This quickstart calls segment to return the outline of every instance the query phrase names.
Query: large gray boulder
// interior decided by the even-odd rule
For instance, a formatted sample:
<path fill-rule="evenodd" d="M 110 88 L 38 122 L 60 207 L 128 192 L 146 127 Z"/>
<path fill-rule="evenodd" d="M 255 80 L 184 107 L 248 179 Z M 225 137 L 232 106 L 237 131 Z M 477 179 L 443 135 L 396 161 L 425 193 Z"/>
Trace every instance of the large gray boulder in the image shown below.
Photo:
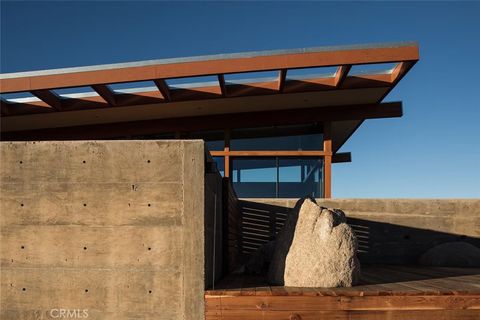
<path fill-rule="evenodd" d="M 425 252 L 419 259 L 419 264 L 426 266 L 445 267 L 480 267 L 480 249 L 474 245 L 464 242 L 458 241 L 460 242 L 450 242 L 441 244 L 434 247 Z"/>
<path fill-rule="evenodd" d="M 347 225 L 345 215 L 341 210 L 322 208 L 310 199 L 305 199 L 298 202 L 295 210 L 288 218 L 284 228 L 278 236 L 269 272 L 269 279 L 272 284 L 300 287 L 348 287 L 357 283 L 360 276 L 360 265 L 356 256 L 357 242 L 352 229 Z"/>

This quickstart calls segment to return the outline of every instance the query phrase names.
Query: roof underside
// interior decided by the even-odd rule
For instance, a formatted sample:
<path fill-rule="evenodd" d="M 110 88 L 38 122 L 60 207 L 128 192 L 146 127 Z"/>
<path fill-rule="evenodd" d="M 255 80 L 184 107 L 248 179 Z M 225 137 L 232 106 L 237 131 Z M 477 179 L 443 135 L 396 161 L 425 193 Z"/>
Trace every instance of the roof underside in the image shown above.
<path fill-rule="evenodd" d="M 152 129 L 151 134 L 175 129 L 170 123 L 173 119 L 190 121 L 245 113 L 254 116 L 257 111 L 264 114 L 265 121 L 252 126 L 268 126 L 268 112 L 274 118 L 282 111 L 294 110 L 311 112 L 315 121 L 321 121 L 321 114 L 330 113 L 333 121 L 334 143 L 339 147 L 366 118 L 401 115 L 401 110 L 391 113 L 392 109 L 379 103 L 419 59 L 417 43 L 395 43 L 390 44 L 315 48 L 206 56 L 189 58 L 154 60 L 140 62 L 3 74 L 0 75 L 1 109 L 1 126 L 2 136 L 37 134 L 40 139 L 47 131 L 52 135 L 58 133 L 57 139 L 76 138 L 71 132 L 92 128 L 109 127 L 110 136 L 98 134 L 97 139 L 136 134 L 134 127 L 138 128 L 138 134 L 146 134 L 145 128 L 140 128 L 142 121 L 160 121 Z M 362 118 L 361 106 L 380 109 L 380 116 L 366 115 Z M 11 98 L 11 93 L 28 93 L 31 97 Z M 349 114 L 351 108 L 355 108 L 356 117 L 341 116 Z M 121 128 L 129 127 L 128 132 L 114 130 L 115 125 Z M 65 88 L 73 88 L 71 93 L 65 93 Z M 160 123 L 169 123 L 163 130 Z M 229 119 L 222 119 L 225 127 Z M 377 70 L 387 64 L 387 69 Z M 368 72 L 359 71 L 363 66 Z M 333 116 L 337 108 L 341 112 Z M 319 113 L 318 117 L 314 115 L 316 109 Z M 271 77 L 265 78 L 265 72 Z M 145 82 L 152 85 L 145 87 Z"/>

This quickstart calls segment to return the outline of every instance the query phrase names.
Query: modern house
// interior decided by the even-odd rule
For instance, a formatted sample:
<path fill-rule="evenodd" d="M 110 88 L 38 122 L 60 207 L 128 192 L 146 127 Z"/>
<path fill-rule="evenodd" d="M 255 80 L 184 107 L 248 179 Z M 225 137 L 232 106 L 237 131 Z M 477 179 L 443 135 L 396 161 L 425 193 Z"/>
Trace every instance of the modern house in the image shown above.
<path fill-rule="evenodd" d="M 478 319 L 480 312 L 480 271 L 474 268 L 432 268 L 416 266 L 419 256 L 434 246 L 449 241 L 464 241 L 480 247 L 480 200 L 332 199 L 332 164 L 351 161 L 351 153 L 339 151 L 366 119 L 402 117 L 402 102 L 382 102 L 420 58 L 416 42 L 344 46 L 217 55 L 1 74 L 1 169 L 1 319 L 28 319 L 64 307 L 87 311 L 90 319 L 353 319 Z M 362 285 L 349 288 L 294 288 L 269 286 L 262 277 L 238 276 L 231 274 L 249 254 L 274 238 L 299 197 L 313 196 L 320 205 L 344 209 L 359 242 L 358 255 L 363 268 Z"/>
<path fill-rule="evenodd" d="M 387 95 L 418 60 L 418 46 L 413 42 L 376 45 L 331 47 L 231 54 L 147 61 L 85 67 L 14 73 L 1 75 L 1 94 L 27 92 L 31 97 L 2 100 L 2 136 L 4 140 L 171 139 L 201 139 L 205 141 L 223 176 L 230 178 L 239 196 L 243 197 L 284 198 L 307 196 L 330 198 L 331 194 L 331 163 L 350 161 L 350 154 L 337 152 L 366 119 L 393 117 L 402 116 L 402 102 L 381 103 Z"/>

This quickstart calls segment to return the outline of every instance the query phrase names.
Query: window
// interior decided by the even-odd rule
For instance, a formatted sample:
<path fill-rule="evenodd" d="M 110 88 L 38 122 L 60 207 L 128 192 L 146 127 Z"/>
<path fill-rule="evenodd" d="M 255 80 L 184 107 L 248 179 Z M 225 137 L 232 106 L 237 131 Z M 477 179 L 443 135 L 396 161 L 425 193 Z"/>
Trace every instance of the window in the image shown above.
<path fill-rule="evenodd" d="M 238 196 L 246 198 L 251 197 L 264 198 L 276 197 L 277 177 L 277 166 L 276 158 L 234 158 L 232 161 L 232 180 L 234 188 Z"/>
<path fill-rule="evenodd" d="M 214 160 L 216 164 L 218 172 L 219 172 L 222 177 L 226 176 L 225 175 L 224 162 L 224 157 L 213 157 Z"/>
<path fill-rule="evenodd" d="M 297 198 L 306 196 L 319 197 L 323 197 L 323 160 L 319 158 L 294 158 L 272 157 L 265 158 L 233 158 L 232 163 L 232 179 L 233 185 L 238 196 L 244 198 Z"/>

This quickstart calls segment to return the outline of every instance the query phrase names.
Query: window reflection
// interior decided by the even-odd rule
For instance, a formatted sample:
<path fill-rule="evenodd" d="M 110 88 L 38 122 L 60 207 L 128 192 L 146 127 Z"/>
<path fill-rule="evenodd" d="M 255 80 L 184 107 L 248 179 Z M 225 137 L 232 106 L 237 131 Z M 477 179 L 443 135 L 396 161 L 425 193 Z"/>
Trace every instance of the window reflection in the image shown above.
<path fill-rule="evenodd" d="M 322 197 L 323 193 L 323 161 L 319 158 L 295 158 L 270 157 L 266 158 L 234 158 L 232 161 L 232 181 L 236 192 L 239 197 L 248 198 L 273 198 L 277 197 L 292 198 L 297 198 L 307 196 L 318 197 Z"/>

